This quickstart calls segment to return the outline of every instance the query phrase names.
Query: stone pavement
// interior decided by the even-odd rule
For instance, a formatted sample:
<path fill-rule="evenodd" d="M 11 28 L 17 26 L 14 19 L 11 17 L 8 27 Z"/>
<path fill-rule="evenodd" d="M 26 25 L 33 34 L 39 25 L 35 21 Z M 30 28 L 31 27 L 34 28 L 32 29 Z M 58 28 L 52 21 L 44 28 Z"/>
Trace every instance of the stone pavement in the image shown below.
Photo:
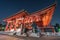
<path fill-rule="evenodd" d="M 10 35 L 11 36 L 8 35 L 4 32 L 0 32 L 0 40 L 60 40 L 60 35 L 59 37 L 57 36 L 44 36 L 37 38 L 39 37 L 26 37 L 18 36 L 14 35 L 16 36 Z M 60 33 L 59 32 L 59 34 L 60 34 Z"/>
<path fill-rule="evenodd" d="M 55 36 L 57 37 L 53 36 L 43 36 L 39 38 L 33 37 L 26 37 L 16 36 L 12 36 L 4 35 L 0 35 L 0 40 L 60 40 L 60 37 Z"/>

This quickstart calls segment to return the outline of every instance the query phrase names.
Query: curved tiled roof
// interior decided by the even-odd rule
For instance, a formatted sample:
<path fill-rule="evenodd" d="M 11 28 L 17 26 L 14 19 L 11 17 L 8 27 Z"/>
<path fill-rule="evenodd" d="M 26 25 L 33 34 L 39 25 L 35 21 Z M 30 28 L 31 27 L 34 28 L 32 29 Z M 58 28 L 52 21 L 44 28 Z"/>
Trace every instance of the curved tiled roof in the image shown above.
<path fill-rule="evenodd" d="M 13 15 L 4 19 L 3 21 L 10 20 L 14 18 L 16 18 L 20 16 L 21 18 L 23 15 L 27 16 L 25 15 L 29 15 L 27 11 L 23 10 L 20 11 Z"/>

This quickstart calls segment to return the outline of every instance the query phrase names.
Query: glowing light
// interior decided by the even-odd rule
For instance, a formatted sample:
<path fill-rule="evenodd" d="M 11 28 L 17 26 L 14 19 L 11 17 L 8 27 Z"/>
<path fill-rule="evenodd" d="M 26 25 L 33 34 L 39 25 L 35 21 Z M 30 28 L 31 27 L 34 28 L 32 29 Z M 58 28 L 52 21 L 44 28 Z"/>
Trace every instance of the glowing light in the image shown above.
<path fill-rule="evenodd" d="M 11 29 L 10 32 L 13 32 L 14 30 L 15 29 Z"/>
<path fill-rule="evenodd" d="M 44 16 L 43 20 L 43 24 L 45 27 L 48 23 L 47 22 L 49 18 L 50 17 L 46 15 L 47 16 Z"/>

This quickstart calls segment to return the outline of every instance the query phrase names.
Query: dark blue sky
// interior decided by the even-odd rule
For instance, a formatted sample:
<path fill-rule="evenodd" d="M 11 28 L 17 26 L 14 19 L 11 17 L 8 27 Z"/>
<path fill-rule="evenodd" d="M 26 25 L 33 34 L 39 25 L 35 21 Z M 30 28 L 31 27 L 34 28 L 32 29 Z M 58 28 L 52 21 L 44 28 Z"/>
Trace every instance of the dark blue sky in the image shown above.
<path fill-rule="evenodd" d="M 23 9 L 27 10 L 30 14 L 31 13 L 42 9 L 46 7 L 47 7 L 55 2 L 55 0 L 0 0 L 0 21 L 1 21 L 5 18 L 13 14 L 14 14 L 19 11 Z M 53 16 L 52 19 L 51 23 L 53 24 L 58 23 L 60 24 L 60 0 L 57 0 L 57 5 Z"/>

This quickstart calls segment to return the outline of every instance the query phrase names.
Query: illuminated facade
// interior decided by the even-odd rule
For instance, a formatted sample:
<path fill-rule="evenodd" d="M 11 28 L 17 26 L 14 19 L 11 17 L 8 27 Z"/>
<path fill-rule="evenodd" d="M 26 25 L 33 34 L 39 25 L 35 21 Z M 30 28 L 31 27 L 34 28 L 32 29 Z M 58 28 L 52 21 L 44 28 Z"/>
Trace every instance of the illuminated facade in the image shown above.
<path fill-rule="evenodd" d="M 37 26 L 38 27 L 42 30 L 40 31 L 44 31 L 44 28 L 48 28 L 47 27 L 49 24 L 52 18 L 53 13 L 55 9 L 55 5 L 57 4 L 54 4 L 42 10 L 37 11 L 32 13 L 33 14 L 30 14 L 26 11 L 25 10 L 21 11 L 16 14 L 4 19 L 4 20 L 7 24 L 6 25 L 5 31 L 11 31 L 13 28 L 14 32 L 17 28 L 21 28 L 21 30 L 26 27 L 26 28 L 30 29 L 34 28 L 30 25 L 34 24 L 32 23 L 35 22 Z M 52 26 L 51 29 L 53 30 Z"/>

